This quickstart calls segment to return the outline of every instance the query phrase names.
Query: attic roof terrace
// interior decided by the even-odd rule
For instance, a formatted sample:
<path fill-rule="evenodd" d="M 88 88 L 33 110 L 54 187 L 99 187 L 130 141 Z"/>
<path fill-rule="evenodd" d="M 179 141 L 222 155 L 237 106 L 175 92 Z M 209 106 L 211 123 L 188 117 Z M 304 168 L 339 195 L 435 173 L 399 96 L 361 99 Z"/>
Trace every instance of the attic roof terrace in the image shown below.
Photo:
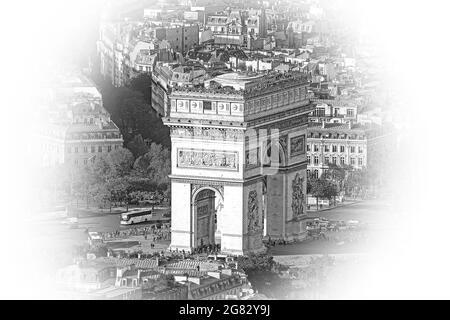
<path fill-rule="evenodd" d="M 196 87 L 192 88 L 175 86 L 172 91 L 172 96 L 209 96 L 220 97 L 228 99 L 237 99 L 241 100 L 267 94 L 301 85 L 306 85 L 308 82 L 307 77 L 302 73 L 298 72 L 294 72 L 289 74 L 273 73 L 263 75 L 259 74 L 253 75 L 238 73 L 230 73 L 219 76 L 210 80 L 210 87 Z"/>

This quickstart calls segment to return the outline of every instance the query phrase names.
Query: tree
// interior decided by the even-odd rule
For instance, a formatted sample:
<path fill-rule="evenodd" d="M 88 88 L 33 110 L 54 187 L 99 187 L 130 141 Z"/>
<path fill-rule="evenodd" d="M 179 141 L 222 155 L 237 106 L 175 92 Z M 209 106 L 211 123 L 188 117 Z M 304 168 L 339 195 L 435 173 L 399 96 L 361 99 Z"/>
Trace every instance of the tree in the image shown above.
<path fill-rule="evenodd" d="M 93 198 L 96 189 L 92 186 L 95 182 L 95 178 L 92 173 L 92 167 L 88 166 L 81 167 L 77 167 L 71 168 L 71 197 L 72 199 L 76 198 L 77 206 L 78 208 L 78 198 L 84 198 L 86 202 L 86 208 L 90 207 L 89 206 L 89 199 Z"/>
<path fill-rule="evenodd" d="M 325 180 L 324 187 L 323 192 L 324 190 L 324 197 L 328 199 L 329 200 L 334 199 L 334 205 L 336 205 L 336 197 L 338 194 L 338 189 L 336 184 L 331 181 L 327 180 Z"/>
<path fill-rule="evenodd" d="M 157 143 L 162 144 L 167 147 L 170 146 L 170 131 L 168 127 L 163 124 L 161 119 L 152 108 L 150 104 L 142 93 L 127 87 L 123 87 L 115 88 L 110 85 L 100 82 L 104 105 L 106 109 L 111 115 L 112 119 L 118 126 L 124 138 L 125 145 L 132 141 L 136 135 L 141 135 L 143 139 L 149 139 Z"/>
<path fill-rule="evenodd" d="M 128 149 L 120 148 L 96 157 L 94 163 L 84 169 L 89 171 L 89 189 L 92 196 L 96 201 L 102 203 L 109 202 L 111 211 L 112 203 L 123 202 L 125 201 L 128 205 L 129 194 L 131 191 L 131 186 L 128 177 L 131 173 L 134 160 L 132 153 Z"/>
<path fill-rule="evenodd" d="M 134 169 L 138 172 L 146 176 L 153 181 L 159 185 L 167 185 L 169 182 L 168 175 L 170 174 L 171 166 L 171 155 L 169 149 L 165 148 L 161 145 L 154 143 L 152 143 L 147 153 L 137 159 L 134 164 Z"/>
<path fill-rule="evenodd" d="M 310 181 L 310 194 L 314 197 L 316 198 L 316 202 L 317 210 L 319 209 L 319 198 L 323 198 L 325 195 L 326 180 L 324 179 L 315 179 Z"/>
<path fill-rule="evenodd" d="M 308 180 L 307 187 L 307 193 L 311 194 L 312 196 L 316 198 L 317 211 L 319 207 L 318 201 L 319 203 L 319 198 L 325 198 L 329 200 L 336 197 L 338 193 L 337 185 L 333 182 L 323 177 L 319 179 L 312 179 Z"/>
<path fill-rule="evenodd" d="M 123 177 L 127 175 L 131 172 L 133 166 L 134 158 L 132 153 L 128 149 L 124 148 L 119 148 L 108 153 L 105 159 L 109 170 L 108 174 L 113 177 Z"/>
<path fill-rule="evenodd" d="M 329 163 L 328 166 L 328 170 L 326 171 L 325 178 L 330 179 L 336 182 L 339 187 L 340 191 L 343 187 L 343 182 L 345 181 L 346 173 L 346 169 L 333 163 Z"/>
<path fill-rule="evenodd" d="M 141 73 L 135 77 L 131 79 L 129 86 L 131 89 L 136 91 L 142 94 L 146 103 L 150 105 L 151 103 L 151 75 L 147 73 Z"/>
<path fill-rule="evenodd" d="M 149 152 L 149 148 L 145 142 L 141 134 L 137 135 L 128 143 L 127 147 L 133 154 L 133 155 L 136 159 L 148 152 Z"/>

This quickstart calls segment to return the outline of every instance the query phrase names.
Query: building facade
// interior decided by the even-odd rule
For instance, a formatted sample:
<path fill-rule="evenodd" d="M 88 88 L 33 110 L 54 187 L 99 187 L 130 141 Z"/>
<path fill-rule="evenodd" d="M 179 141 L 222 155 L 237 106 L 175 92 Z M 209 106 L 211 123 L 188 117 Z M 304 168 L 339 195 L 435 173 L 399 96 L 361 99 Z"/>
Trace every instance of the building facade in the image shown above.
<path fill-rule="evenodd" d="M 368 133 L 366 129 L 360 125 L 328 123 L 328 124 L 310 123 L 308 128 L 307 145 L 308 176 L 319 178 L 331 163 L 342 167 L 350 166 L 356 169 L 361 169 L 367 166 Z"/>
<path fill-rule="evenodd" d="M 60 80 L 58 86 L 48 88 L 49 96 L 42 114 L 43 118 L 39 133 L 41 166 L 51 166 L 64 164 L 75 165 L 87 165 L 90 161 L 94 161 L 95 156 L 103 154 L 122 147 L 123 139 L 119 129 L 111 119 L 109 114 L 103 106 L 101 95 L 94 85 L 84 75 L 79 74 L 67 76 L 65 80 Z"/>
<path fill-rule="evenodd" d="M 280 74 L 254 75 L 231 73 L 215 78 L 202 88 L 189 88 L 173 89 L 170 95 L 170 106 L 162 121 L 171 128 L 172 156 L 171 188 L 172 192 L 172 225 L 171 248 L 189 251 L 199 246 L 219 243 L 223 252 L 240 255 L 252 252 L 264 251 L 262 240 L 264 236 L 288 240 L 304 238 L 306 230 L 304 219 L 306 210 L 306 137 L 307 115 L 312 109 L 307 94 L 307 80 L 299 74 L 284 76 Z"/>

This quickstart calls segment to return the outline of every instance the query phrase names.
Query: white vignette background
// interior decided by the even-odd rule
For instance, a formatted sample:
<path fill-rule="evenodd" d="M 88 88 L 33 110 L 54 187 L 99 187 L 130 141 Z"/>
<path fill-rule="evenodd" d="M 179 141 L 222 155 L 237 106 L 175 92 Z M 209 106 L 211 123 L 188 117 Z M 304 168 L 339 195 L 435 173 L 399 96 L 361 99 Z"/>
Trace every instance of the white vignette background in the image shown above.
<path fill-rule="evenodd" d="M 341 299 L 450 299 L 450 256 L 450 218 L 448 166 L 450 144 L 447 138 L 450 118 L 447 94 L 450 90 L 448 83 L 448 64 L 449 54 L 447 13 L 450 6 L 443 1 L 340 0 L 344 17 L 373 41 L 381 52 L 386 71 L 386 85 L 396 86 L 399 92 L 398 107 L 402 115 L 401 136 L 406 145 L 398 159 L 403 172 L 396 185 L 398 200 L 401 205 L 392 219 L 399 222 L 395 232 L 380 234 L 380 250 L 365 268 L 348 272 L 351 276 L 342 283 Z M 45 0 L 20 2 L 2 1 L 2 51 L 3 73 L 0 78 L 2 82 L 2 125 L 1 184 L 0 251 L 2 282 L 0 289 L 0 299 L 37 299 L 58 298 L 46 280 L 40 277 L 40 266 L 45 266 L 32 252 L 35 245 L 29 235 L 26 224 L 19 222 L 33 212 L 33 196 L 30 184 L 33 156 L 33 129 L 40 125 L 30 116 L 33 105 L 32 97 L 38 87 L 39 78 L 46 74 L 42 62 L 50 56 L 56 57 L 65 50 L 65 44 L 78 37 L 82 37 L 83 23 L 79 18 L 100 0 Z"/>

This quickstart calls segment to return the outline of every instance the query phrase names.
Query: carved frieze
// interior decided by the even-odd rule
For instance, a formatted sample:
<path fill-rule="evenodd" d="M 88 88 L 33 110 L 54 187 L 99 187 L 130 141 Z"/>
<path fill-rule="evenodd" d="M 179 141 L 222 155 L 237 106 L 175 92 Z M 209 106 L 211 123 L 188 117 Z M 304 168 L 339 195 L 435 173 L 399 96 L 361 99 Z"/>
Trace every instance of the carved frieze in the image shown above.
<path fill-rule="evenodd" d="M 230 141 L 237 141 L 244 138 L 244 132 L 241 130 L 223 129 L 219 128 L 197 127 L 171 127 L 171 136 L 176 137 L 192 137 L 198 139 Z"/>
<path fill-rule="evenodd" d="M 177 149 L 177 166 L 181 168 L 201 168 L 221 170 L 229 170 L 238 171 L 238 152 L 228 151 L 205 150 L 197 149 Z"/>

